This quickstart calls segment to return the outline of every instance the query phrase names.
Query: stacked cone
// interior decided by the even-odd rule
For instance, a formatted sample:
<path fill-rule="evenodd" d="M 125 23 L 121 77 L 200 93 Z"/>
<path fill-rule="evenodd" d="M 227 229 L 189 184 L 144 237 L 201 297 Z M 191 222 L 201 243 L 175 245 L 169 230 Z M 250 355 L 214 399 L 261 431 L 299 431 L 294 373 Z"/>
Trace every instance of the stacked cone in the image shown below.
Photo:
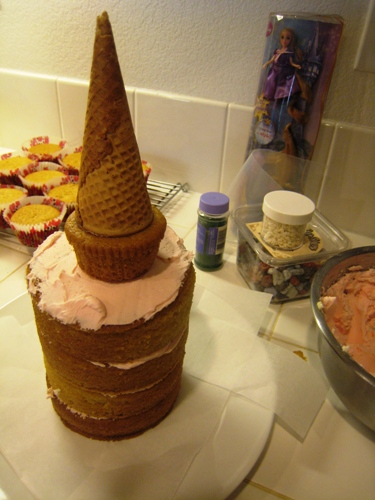
<path fill-rule="evenodd" d="M 94 47 L 93 60 L 90 79 L 89 95 L 83 143 L 82 164 L 80 175 L 80 190 L 78 196 L 78 205 L 77 218 L 83 228 L 94 233 L 106 236 L 122 236 L 140 231 L 151 223 L 153 215 L 144 180 L 140 155 L 132 123 L 126 94 L 117 55 L 112 31 L 107 12 L 98 17 Z"/>
<path fill-rule="evenodd" d="M 76 210 L 69 218 L 65 227 L 67 238 L 74 247 L 78 263 L 85 272 L 95 278 L 111 282 L 120 282 L 136 278 L 150 268 L 156 256 L 160 242 L 164 234 L 166 223 L 164 216 L 151 205 L 144 178 L 141 159 L 135 135 L 111 26 L 107 13 L 105 11 L 97 20 L 83 143 L 82 160 Z"/>

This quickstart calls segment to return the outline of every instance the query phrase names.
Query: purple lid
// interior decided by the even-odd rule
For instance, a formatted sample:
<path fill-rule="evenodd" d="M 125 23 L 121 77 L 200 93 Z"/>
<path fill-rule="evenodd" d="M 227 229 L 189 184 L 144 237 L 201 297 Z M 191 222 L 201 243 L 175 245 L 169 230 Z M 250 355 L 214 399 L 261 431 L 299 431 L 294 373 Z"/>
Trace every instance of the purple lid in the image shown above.
<path fill-rule="evenodd" d="M 216 192 L 208 192 L 201 195 L 200 200 L 199 208 L 203 211 L 209 214 L 216 215 L 223 214 L 227 212 L 229 208 L 229 198 L 224 194 Z"/>

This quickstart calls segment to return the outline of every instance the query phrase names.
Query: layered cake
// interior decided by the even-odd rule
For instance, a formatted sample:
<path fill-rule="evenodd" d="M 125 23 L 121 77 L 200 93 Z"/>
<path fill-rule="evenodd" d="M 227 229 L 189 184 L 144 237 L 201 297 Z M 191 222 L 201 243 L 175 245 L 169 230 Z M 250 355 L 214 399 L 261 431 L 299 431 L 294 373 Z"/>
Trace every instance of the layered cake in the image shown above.
<path fill-rule="evenodd" d="M 54 408 L 67 427 L 87 437 L 104 440 L 115 440 L 135 436 L 158 424 L 171 410 L 179 392 L 195 279 L 191 253 L 186 250 L 182 241 L 166 224 L 164 216 L 151 205 L 144 179 L 142 164 L 135 136 L 108 15 L 105 11 L 97 20 L 76 210 L 67 219 L 64 232 L 56 232 L 38 247 L 29 264 L 28 287 L 34 308 L 36 325 L 44 355 L 48 393 Z"/>

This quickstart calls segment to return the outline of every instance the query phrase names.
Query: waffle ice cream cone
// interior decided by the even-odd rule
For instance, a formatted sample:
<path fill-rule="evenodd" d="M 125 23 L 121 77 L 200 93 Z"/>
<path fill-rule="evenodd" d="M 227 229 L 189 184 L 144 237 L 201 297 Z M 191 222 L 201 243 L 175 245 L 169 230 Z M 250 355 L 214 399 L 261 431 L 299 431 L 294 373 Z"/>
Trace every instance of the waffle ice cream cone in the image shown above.
<path fill-rule="evenodd" d="M 122 236 L 136 233 L 147 227 L 154 218 L 143 174 L 141 159 L 134 131 L 110 22 L 105 11 L 97 20 L 84 135 L 77 217 L 78 221 L 85 230 L 104 236 Z"/>
<path fill-rule="evenodd" d="M 76 210 L 69 217 L 65 226 L 67 238 L 74 248 L 79 266 L 89 275 L 102 281 L 119 282 L 134 279 L 149 270 L 156 257 L 160 242 L 164 235 L 166 224 L 164 216 L 151 205 L 144 177 L 141 159 L 135 135 L 108 14 L 104 12 L 97 20 L 87 108 Z"/>

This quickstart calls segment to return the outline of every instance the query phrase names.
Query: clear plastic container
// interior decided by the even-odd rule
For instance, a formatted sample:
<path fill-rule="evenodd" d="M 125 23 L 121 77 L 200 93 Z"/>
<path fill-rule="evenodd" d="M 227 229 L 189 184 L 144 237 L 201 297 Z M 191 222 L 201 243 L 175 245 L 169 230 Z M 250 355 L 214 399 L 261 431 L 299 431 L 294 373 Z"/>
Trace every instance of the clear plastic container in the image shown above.
<path fill-rule="evenodd" d="M 282 258 L 274 257 L 248 227 L 248 224 L 262 221 L 263 216 L 262 205 L 241 206 L 234 210 L 231 215 L 238 233 L 237 266 L 240 273 L 250 288 L 257 291 L 272 293 L 272 303 L 279 303 L 302 298 L 309 297 L 312 279 L 319 268 L 328 258 L 346 249 L 349 244 L 348 239 L 316 210 L 307 226 L 306 231 L 312 230 L 320 236 L 322 246 L 320 251 L 307 255 L 295 255 L 291 252 L 289 258 Z"/>

